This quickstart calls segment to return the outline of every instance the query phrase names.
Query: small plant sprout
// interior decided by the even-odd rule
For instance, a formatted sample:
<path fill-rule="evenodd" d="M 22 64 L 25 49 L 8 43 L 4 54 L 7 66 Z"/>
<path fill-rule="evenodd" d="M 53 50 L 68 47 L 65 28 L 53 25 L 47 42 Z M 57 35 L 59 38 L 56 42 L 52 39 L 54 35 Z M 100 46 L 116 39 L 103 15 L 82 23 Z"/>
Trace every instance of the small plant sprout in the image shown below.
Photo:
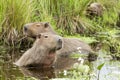
<path fill-rule="evenodd" d="M 63 72 L 66 77 L 67 74 L 67 70 L 63 70 L 65 71 Z"/>
<path fill-rule="evenodd" d="M 82 65 L 84 63 L 84 59 L 80 57 L 79 56 L 78 60 L 78 62 L 79 60 Z"/>
<path fill-rule="evenodd" d="M 81 49 L 83 48 L 79 47 L 77 49 L 79 53 L 81 53 Z"/>

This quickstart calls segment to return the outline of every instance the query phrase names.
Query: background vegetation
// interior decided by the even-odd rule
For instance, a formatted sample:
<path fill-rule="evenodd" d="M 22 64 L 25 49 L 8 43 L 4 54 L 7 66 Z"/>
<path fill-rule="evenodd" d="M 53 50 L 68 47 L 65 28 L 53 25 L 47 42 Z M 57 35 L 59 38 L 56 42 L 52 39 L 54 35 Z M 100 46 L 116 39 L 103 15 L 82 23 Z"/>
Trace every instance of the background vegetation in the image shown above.
<path fill-rule="evenodd" d="M 29 22 L 39 22 L 44 21 L 50 22 L 53 27 L 60 35 L 65 36 L 73 36 L 81 38 L 83 40 L 85 40 L 96 48 L 97 47 L 100 45 L 102 46 L 103 50 L 108 51 L 106 52 L 110 54 L 114 57 L 118 59 L 119 59 L 120 55 L 120 41 L 119 43 L 120 37 L 119 38 L 120 32 L 120 26 L 116 26 L 116 22 L 119 22 L 120 17 L 118 14 L 120 11 L 120 0 L 111 0 L 107 1 L 103 0 L 13 0 L 9 0 L 3 1 L 5 0 L 0 0 L 0 38 L 1 42 L 0 43 L 2 44 L 16 46 L 14 45 L 19 45 L 21 41 L 20 41 L 23 36 L 22 29 L 24 24 L 28 23 Z M 99 17 L 92 20 L 86 17 L 85 15 L 85 11 L 88 5 L 89 4 L 93 2 L 98 2 L 102 4 L 103 5 L 105 9 L 104 10 L 103 17 Z"/>

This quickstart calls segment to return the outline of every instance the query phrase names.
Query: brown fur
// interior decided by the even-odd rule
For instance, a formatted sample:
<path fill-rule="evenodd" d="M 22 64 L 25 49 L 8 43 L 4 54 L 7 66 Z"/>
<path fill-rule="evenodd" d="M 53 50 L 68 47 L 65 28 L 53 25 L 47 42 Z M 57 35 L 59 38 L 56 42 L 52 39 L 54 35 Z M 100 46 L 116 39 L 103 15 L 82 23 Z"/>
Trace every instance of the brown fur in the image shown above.
<path fill-rule="evenodd" d="M 22 56 L 15 64 L 18 66 L 34 66 L 39 65 L 45 67 L 51 66 L 54 62 L 55 60 L 56 51 L 60 49 L 61 47 L 62 49 L 62 38 L 60 36 L 51 34 L 43 33 L 41 33 L 34 43 L 32 48 L 31 48 L 25 52 Z"/>
<path fill-rule="evenodd" d="M 103 6 L 99 3 L 92 3 L 87 7 L 86 12 L 86 16 L 88 16 L 90 18 L 94 18 L 96 16 L 102 16 L 103 12 Z"/>
<path fill-rule="evenodd" d="M 47 22 L 42 22 L 38 23 L 40 22 L 37 22 L 33 23 L 29 23 L 24 26 L 24 31 L 23 31 L 25 35 L 29 36 L 30 37 L 34 37 L 32 38 L 36 37 L 36 35 L 40 33 L 44 33 L 44 32 L 56 34 L 52 28 L 53 27 L 48 27 L 51 25 Z M 27 30 L 26 31 L 26 29 L 27 29 Z"/>
<path fill-rule="evenodd" d="M 56 66 L 62 69 L 62 68 L 66 68 L 69 67 L 74 64 L 77 60 L 77 59 L 70 58 L 70 55 L 75 52 L 79 50 L 77 50 L 78 47 L 82 48 L 80 50 L 82 54 L 86 54 L 88 55 L 93 52 L 91 48 L 88 44 L 84 42 L 79 40 L 80 39 L 70 38 L 63 38 L 63 45 L 62 49 L 58 50 L 57 53 L 58 54 L 57 57 L 58 57 L 56 63 L 55 61 L 55 66 Z M 51 26 L 48 22 L 36 22 L 34 23 L 29 23 L 24 26 L 24 32 L 26 36 L 27 34 L 27 36 L 35 38 L 37 35 L 38 34 L 43 32 L 47 32 L 52 34 L 56 34 L 53 30 Z M 26 28 L 28 29 L 25 29 Z"/>

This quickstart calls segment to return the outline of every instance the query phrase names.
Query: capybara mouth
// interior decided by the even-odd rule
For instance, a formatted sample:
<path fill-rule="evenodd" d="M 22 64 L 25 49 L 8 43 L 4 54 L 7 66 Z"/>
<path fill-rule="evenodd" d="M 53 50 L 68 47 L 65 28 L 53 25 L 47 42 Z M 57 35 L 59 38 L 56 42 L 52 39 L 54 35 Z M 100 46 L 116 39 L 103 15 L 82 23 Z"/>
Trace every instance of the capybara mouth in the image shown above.
<path fill-rule="evenodd" d="M 62 44 L 57 47 L 56 46 L 56 50 L 58 50 L 62 48 Z"/>
<path fill-rule="evenodd" d="M 38 35 L 33 35 L 32 33 L 27 30 L 23 30 L 23 35 L 27 37 L 32 37 L 30 38 L 36 39 L 36 36 Z"/>
<path fill-rule="evenodd" d="M 36 36 L 34 35 L 30 35 L 26 33 L 28 32 L 24 32 L 24 34 L 26 37 L 30 37 L 31 38 L 36 39 Z"/>
<path fill-rule="evenodd" d="M 33 39 L 36 39 L 36 36 L 32 36 Z"/>
<path fill-rule="evenodd" d="M 62 47 L 62 43 L 59 43 L 57 47 L 56 46 L 56 50 L 60 50 Z"/>

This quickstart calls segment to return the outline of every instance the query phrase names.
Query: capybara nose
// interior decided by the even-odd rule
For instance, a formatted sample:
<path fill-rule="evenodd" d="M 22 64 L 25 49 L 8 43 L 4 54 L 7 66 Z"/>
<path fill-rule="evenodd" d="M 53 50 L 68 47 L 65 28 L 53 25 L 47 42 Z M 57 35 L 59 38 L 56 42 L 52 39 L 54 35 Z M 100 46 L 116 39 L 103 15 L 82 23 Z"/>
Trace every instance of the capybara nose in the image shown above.
<path fill-rule="evenodd" d="M 24 26 L 24 30 L 26 33 L 27 29 L 27 26 Z"/>
<path fill-rule="evenodd" d="M 58 42 L 61 43 L 62 43 L 62 39 L 59 39 Z"/>
<path fill-rule="evenodd" d="M 58 39 L 58 43 L 56 49 L 58 50 L 62 48 L 62 39 Z"/>

